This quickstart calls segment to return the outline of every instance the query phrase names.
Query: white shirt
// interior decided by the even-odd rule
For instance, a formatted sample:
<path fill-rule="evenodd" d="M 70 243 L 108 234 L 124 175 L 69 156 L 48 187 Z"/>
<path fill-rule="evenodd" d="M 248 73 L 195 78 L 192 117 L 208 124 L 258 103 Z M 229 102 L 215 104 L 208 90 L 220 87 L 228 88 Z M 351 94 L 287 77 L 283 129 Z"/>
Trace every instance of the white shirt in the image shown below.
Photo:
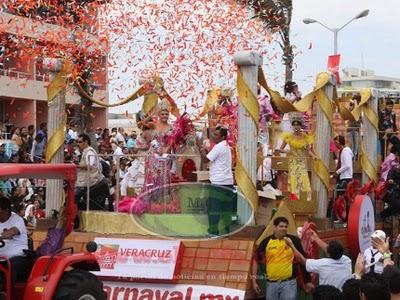
<path fill-rule="evenodd" d="M 124 155 L 122 148 L 118 146 L 115 150 L 113 154 L 114 156 L 114 162 L 118 162 L 116 161 L 122 158 L 122 155 Z"/>
<path fill-rule="evenodd" d="M 21 234 L 15 236 L 11 239 L 4 240 L 5 244 L 4 248 L 0 248 L 0 256 L 4 257 L 11 258 L 15 256 L 20 256 L 24 255 L 23 250 L 28 249 L 28 243 L 27 232 L 26 227 L 22 218 L 16 214 L 12 213 L 9 219 L 5 222 L 0 224 L 0 232 L 4 232 L 4 229 L 9 229 L 13 227 L 17 228 Z"/>
<path fill-rule="evenodd" d="M 339 260 L 335 260 L 331 258 L 311 259 L 306 259 L 306 270 L 309 272 L 313 272 L 319 274 L 319 285 L 331 285 L 341 290 L 343 285 L 347 280 L 351 278 L 352 274 L 352 268 L 351 259 L 343 254 Z"/>
<path fill-rule="evenodd" d="M 351 149 L 347 146 L 346 145 L 341 152 L 340 157 L 340 169 L 339 169 L 335 172 L 340 175 L 339 178 L 342 179 L 352 179 L 353 177 L 353 153 Z"/>
<path fill-rule="evenodd" d="M 374 260 L 375 262 L 378 261 L 383 258 L 383 255 L 376 249 L 371 246 L 364 251 L 364 258 L 366 262 L 366 273 L 370 272 L 370 267 L 367 266 L 372 262 L 373 253 L 374 254 Z M 374 265 L 374 272 L 377 273 L 382 274 L 384 266 L 383 265 L 383 261 L 380 261 Z"/>
<path fill-rule="evenodd" d="M 123 141 L 125 146 L 126 142 L 124 136 L 119 132 L 118 131 L 115 137 L 117 141 L 117 144 L 122 141 L 122 143 Z"/>
<path fill-rule="evenodd" d="M 68 133 L 71 139 L 78 140 L 78 133 L 72 129 L 69 129 Z"/>
<path fill-rule="evenodd" d="M 231 149 L 227 142 L 224 140 L 214 146 L 211 151 L 207 155 L 207 157 L 210 161 L 210 174 L 209 178 L 212 184 L 221 185 L 233 185 L 232 162 L 232 156 Z"/>

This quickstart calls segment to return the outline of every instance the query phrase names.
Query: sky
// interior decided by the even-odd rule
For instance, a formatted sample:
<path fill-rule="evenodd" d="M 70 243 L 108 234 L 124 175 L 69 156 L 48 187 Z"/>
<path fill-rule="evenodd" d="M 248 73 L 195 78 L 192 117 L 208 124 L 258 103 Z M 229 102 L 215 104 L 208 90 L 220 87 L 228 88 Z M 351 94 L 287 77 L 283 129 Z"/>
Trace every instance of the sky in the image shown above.
<path fill-rule="evenodd" d="M 305 18 L 312 18 L 317 20 L 331 28 L 340 27 L 364 9 L 370 9 L 369 16 L 354 21 L 339 32 L 338 37 L 338 51 L 341 55 L 341 70 L 345 67 L 353 67 L 374 70 L 376 75 L 395 77 L 400 78 L 400 60 L 398 56 L 398 50 L 400 46 L 400 40 L 398 36 L 400 29 L 400 23 L 397 15 L 400 8 L 400 0 L 337 0 L 333 1 L 327 0 L 322 1 L 312 0 L 294 0 L 294 7 L 292 25 L 292 42 L 303 52 L 296 59 L 297 68 L 294 73 L 294 78 L 306 92 L 313 86 L 316 74 L 326 68 L 327 56 L 333 53 L 333 33 L 316 23 L 306 25 L 301 21 Z M 311 42 L 312 48 L 308 49 Z"/>
<path fill-rule="evenodd" d="M 338 43 L 338 51 L 341 56 L 341 70 L 345 67 L 353 67 L 374 70 L 376 75 L 400 77 L 400 61 L 397 56 L 400 40 L 398 36 L 400 25 L 396 14 L 400 8 L 400 0 L 300 0 L 293 0 L 294 5 L 291 32 L 292 43 L 296 46 L 294 79 L 299 85 L 304 94 L 312 89 L 317 73 L 326 69 L 328 55 L 333 54 L 333 33 L 318 24 L 305 24 L 301 21 L 305 18 L 313 18 L 330 27 L 340 27 L 364 9 L 369 9 L 370 13 L 367 17 L 355 20 L 339 32 Z M 284 83 L 284 67 L 280 61 L 280 49 L 275 40 L 270 40 L 259 50 L 267 53 L 264 59 L 264 71 L 271 86 L 281 91 Z M 121 75 L 119 79 L 111 79 L 110 92 L 110 102 L 117 101 L 119 97 L 129 94 L 138 83 L 137 74 L 138 70 L 126 72 L 126 66 L 120 66 L 113 72 Z M 127 111 L 131 113 L 136 112 L 140 109 L 141 101 L 109 110 L 112 112 L 123 113 Z M 172 96 L 177 98 L 178 104 L 182 105 L 187 99 L 180 99 L 180 92 L 172 92 Z M 234 88 L 234 75 L 229 73 L 226 83 Z M 266 33 L 258 29 L 260 37 L 253 37 L 259 46 L 259 42 Z M 198 85 L 198 92 L 204 92 L 207 86 L 203 83 Z M 132 41 L 125 41 L 129 44 L 130 51 L 135 48 Z M 200 97 L 196 104 L 201 105 L 206 97 Z M 228 64 L 231 58 L 228 53 L 224 59 Z M 167 84 L 169 90 L 177 88 Z M 238 50 L 244 45 L 237 43 Z M 198 74 L 203 77 L 210 73 Z M 118 85 L 118 92 L 114 89 Z M 134 57 L 135 53 L 129 54 Z"/>

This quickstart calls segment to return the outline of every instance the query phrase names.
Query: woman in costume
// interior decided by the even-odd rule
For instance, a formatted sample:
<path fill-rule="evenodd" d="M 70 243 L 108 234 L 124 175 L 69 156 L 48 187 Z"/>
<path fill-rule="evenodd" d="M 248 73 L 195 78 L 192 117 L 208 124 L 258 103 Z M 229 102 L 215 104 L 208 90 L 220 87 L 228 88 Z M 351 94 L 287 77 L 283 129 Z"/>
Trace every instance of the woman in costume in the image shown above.
<path fill-rule="evenodd" d="M 311 147 L 314 140 L 314 136 L 303 133 L 302 130 L 303 123 L 302 119 L 294 119 L 292 122 L 293 132 L 284 132 L 282 135 L 283 142 L 279 150 L 282 153 L 288 153 L 289 160 L 288 161 L 288 182 L 291 200 L 297 200 L 301 198 L 302 194 L 306 193 L 307 197 L 307 201 L 311 201 L 311 187 L 308 172 L 307 159 L 309 156 L 316 157 Z M 286 145 L 289 145 L 290 150 L 285 150 Z"/>
<path fill-rule="evenodd" d="M 156 195 L 161 198 L 168 194 L 169 190 L 168 185 L 171 183 L 172 161 L 169 155 L 171 152 L 171 146 L 169 143 L 169 136 L 172 131 L 172 127 L 169 123 L 169 105 L 167 101 L 162 101 L 159 103 L 157 117 L 149 126 L 154 128 L 153 131 L 149 150 L 145 165 L 145 172 L 144 191 L 160 188 Z"/>

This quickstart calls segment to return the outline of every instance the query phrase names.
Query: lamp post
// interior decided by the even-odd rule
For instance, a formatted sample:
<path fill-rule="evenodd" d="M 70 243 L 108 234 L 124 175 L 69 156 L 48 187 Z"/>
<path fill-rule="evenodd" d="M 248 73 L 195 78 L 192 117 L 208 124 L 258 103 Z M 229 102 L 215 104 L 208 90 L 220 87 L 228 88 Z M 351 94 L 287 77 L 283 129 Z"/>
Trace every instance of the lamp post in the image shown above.
<path fill-rule="evenodd" d="M 314 19 L 308 18 L 303 19 L 303 23 L 307 24 L 316 23 L 320 24 L 322 26 L 332 32 L 333 32 L 334 36 L 334 54 L 337 54 L 338 50 L 338 35 L 339 31 L 340 31 L 354 20 L 362 18 L 368 16 L 369 12 L 369 10 L 367 9 L 358 14 L 347 22 L 342 26 L 338 28 L 331 28 L 327 26 L 319 21 Z"/>

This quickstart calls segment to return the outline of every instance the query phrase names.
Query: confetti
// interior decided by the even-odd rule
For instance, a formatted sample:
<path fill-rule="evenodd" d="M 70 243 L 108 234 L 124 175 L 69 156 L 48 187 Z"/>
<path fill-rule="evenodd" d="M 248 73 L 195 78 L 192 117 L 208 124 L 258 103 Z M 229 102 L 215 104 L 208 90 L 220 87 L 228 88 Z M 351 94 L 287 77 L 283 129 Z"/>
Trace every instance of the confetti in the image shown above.
<path fill-rule="evenodd" d="M 276 41 L 273 34 L 268 32 L 259 20 L 251 17 L 251 13 L 244 5 L 232 0 L 209 0 L 205 1 L 189 0 L 115 0 L 111 1 L 97 0 L 86 1 L 30 0 L 3 0 L 3 6 L 8 13 L 0 14 L 0 32 L 12 32 L 16 34 L 3 34 L 5 47 L 4 57 L 16 61 L 16 71 L 23 71 L 34 58 L 37 62 L 36 71 L 45 76 L 41 61 L 43 57 L 61 57 L 73 61 L 76 67 L 75 76 L 90 71 L 94 84 L 103 87 L 109 83 L 110 102 L 114 102 L 130 94 L 139 84 L 140 78 L 158 75 L 163 78 L 166 89 L 177 102 L 180 107 L 193 108 L 200 108 L 206 97 L 206 91 L 216 86 L 235 87 L 235 67 L 232 57 L 236 51 L 251 49 L 264 54 L 264 66 L 272 70 L 276 60 L 280 64 L 278 51 L 272 49 Z M 58 25 L 55 30 L 50 24 Z M 105 69 L 109 73 L 104 76 Z"/>

